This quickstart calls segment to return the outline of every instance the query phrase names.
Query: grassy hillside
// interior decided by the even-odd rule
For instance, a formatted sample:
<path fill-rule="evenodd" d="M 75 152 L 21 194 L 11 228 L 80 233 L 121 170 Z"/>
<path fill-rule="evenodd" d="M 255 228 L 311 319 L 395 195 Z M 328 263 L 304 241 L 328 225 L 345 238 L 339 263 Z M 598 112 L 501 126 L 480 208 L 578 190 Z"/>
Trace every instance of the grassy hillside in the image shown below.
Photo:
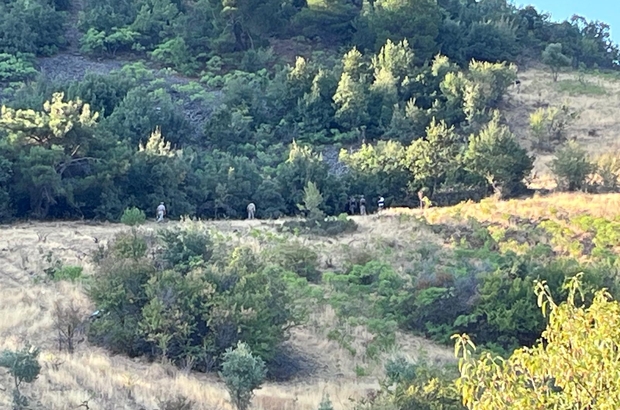
<path fill-rule="evenodd" d="M 620 77 L 615 73 L 609 73 L 589 71 L 585 73 L 574 71 L 560 73 L 557 83 L 553 81 L 551 73 L 544 66 L 537 65 L 518 72 L 518 78 L 522 82 L 519 94 L 514 87 L 510 90 L 502 110 L 512 131 L 523 145 L 535 156 L 535 166 L 533 171 L 536 176 L 531 187 L 553 188 L 555 185 L 549 169 L 549 163 L 554 157 L 554 153 L 533 149 L 530 116 L 538 109 L 566 105 L 578 115 L 566 128 L 565 137 L 570 140 L 574 139 L 594 158 L 604 153 L 617 152 L 620 143 L 618 130 L 620 126 Z"/>
<path fill-rule="evenodd" d="M 230 409 L 225 390 L 215 376 L 186 372 L 173 366 L 159 363 L 152 364 L 119 356 L 112 356 L 102 349 L 82 342 L 73 355 L 58 352 L 53 323 L 53 307 L 56 300 L 74 299 L 86 314 L 95 309 L 85 296 L 83 286 L 67 282 L 41 283 L 45 268 L 51 265 L 44 257 L 51 251 L 53 261 L 62 260 L 64 264 L 83 266 L 86 276 L 93 275 L 94 266 L 87 255 L 127 227 L 111 224 L 65 223 L 29 223 L 2 227 L 0 238 L 0 318 L 0 349 L 15 349 L 28 342 L 43 348 L 42 358 L 43 370 L 40 379 L 26 390 L 48 409 L 71 409 L 88 400 L 93 409 L 119 409 L 156 408 L 157 400 L 182 395 L 196 402 L 196 409 Z M 301 363 L 299 379 L 284 383 L 267 383 L 257 394 L 255 403 L 258 409 L 316 409 L 324 391 L 329 393 L 336 408 L 347 408 L 350 398 L 361 398 L 369 391 L 378 389 L 377 379 L 382 373 L 381 362 L 371 363 L 363 357 L 354 357 L 336 342 L 327 339 L 326 334 L 335 321 L 334 311 L 327 306 L 313 311 L 308 324 L 293 331 L 288 344 Z M 374 251 L 375 247 L 388 242 L 397 249 L 410 250 L 417 242 L 435 239 L 430 233 L 414 224 L 400 224 L 397 218 L 359 218 L 360 230 L 354 234 L 333 240 L 307 239 L 308 244 L 321 252 L 321 269 L 327 269 L 327 263 L 339 265 L 345 262 L 342 249 Z M 404 352 L 412 357 L 427 355 L 432 361 L 453 362 L 452 352 L 418 337 L 401 334 L 394 351 Z M 260 246 L 249 234 L 253 228 L 273 233 L 273 223 L 233 221 L 205 223 L 221 232 L 233 235 L 238 240 Z M 362 328 L 350 329 L 353 339 L 351 347 L 361 349 L 373 336 Z M 7 376 L 1 375 L 0 383 L 8 393 L 11 386 Z M 356 365 L 370 369 L 366 375 L 356 375 Z M 9 406 L 8 394 L 1 394 L 0 399 L 2 406 Z M 141 229 L 152 231 L 159 228 L 152 223 Z"/>
<path fill-rule="evenodd" d="M 86 317 L 95 308 L 85 294 L 88 278 L 97 271 L 88 254 L 127 227 L 113 224 L 90 224 L 78 222 L 54 223 L 25 223 L 1 227 L 0 236 L 0 349 L 15 349 L 28 342 L 42 348 L 41 362 L 44 368 L 38 381 L 22 389 L 46 409 L 72 409 L 86 401 L 95 409 L 156 409 L 158 400 L 181 395 L 196 402 L 196 409 L 230 409 L 226 392 L 215 376 L 185 371 L 163 361 L 150 362 L 110 354 L 81 337 L 75 353 L 58 352 L 54 325 L 54 302 L 73 298 Z M 343 270 L 345 265 L 375 259 L 388 263 L 404 278 L 415 271 L 418 285 L 426 268 L 437 273 L 450 265 L 471 266 L 460 275 L 477 276 L 473 266 L 480 267 L 505 252 L 526 253 L 538 245 L 548 243 L 552 248 L 552 258 L 572 257 L 593 264 L 602 256 L 594 250 L 603 247 L 610 255 L 619 255 L 620 195 L 561 195 L 503 202 L 484 201 L 479 204 L 465 204 L 448 208 L 420 210 L 393 209 L 380 216 L 354 217 L 360 228 L 354 233 L 334 238 L 302 237 L 301 241 L 319 254 L 319 269 L 324 272 Z M 313 309 L 306 324 L 293 330 L 286 349 L 288 359 L 298 370 L 296 377 L 286 382 L 270 382 L 257 392 L 253 408 L 267 410 L 316 409 L 323 393 L 329 394 L 336 409 L 351 408 L 350 398 L 360 399 L 379 389 L 378 381 L 383 377 L 383 363 L 398 352 L 413 358 L 426 357 L 430 362 L 439 365 L 453 363 L 452 350 L 406 332 L 398 331 L 395 345 L 382 351 L 378 358 L 369 358 L 364 349 L 378 336 L 364 326 L 340 317 L 327 301 Z M 231 241 L 245 244 L 259 251 L 270 246 L 270 235 L 283 235 L 290 242 L 291 234 L 275 232 L 279 222 L 245 221 L 217 221 L 203 223 L 229 237 Z M 84 267 L 84 280 L 77 282 L 46 280 L 45 270 L 57 261 Z M 0 375 L 0 406 L 8 406 L 10 383 L 7 374 Z M 327 335 L 335 328 L 347 334 L 347 344 L 330 339 Z M 477 253 L 467 256 L 470 265 L 463 265 L 459 251 L 487 249 L 487 254 Z M 150 223 L 139 229 L 146 234 L 160 228 Z M 327 294 L 334 291 L 324 282 L 318 286 Z M 586 216 L 598 220 L 587 223 Z M 582 247 L 571 246 L 574 241 Z"/>

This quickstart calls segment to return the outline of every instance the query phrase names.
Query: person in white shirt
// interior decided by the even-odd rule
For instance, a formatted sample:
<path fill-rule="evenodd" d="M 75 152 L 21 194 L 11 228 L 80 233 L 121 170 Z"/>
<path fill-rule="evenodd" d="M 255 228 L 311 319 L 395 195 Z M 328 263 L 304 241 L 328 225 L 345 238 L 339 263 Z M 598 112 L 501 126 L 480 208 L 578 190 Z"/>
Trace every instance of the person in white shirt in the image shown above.
<path fill-rule="evenodd" d="M 164 202 L 161 202 L 159 206 L 157 208 L 157 222 L 163 222 L 163 219 L 166 213 L 166 208 L 164 204 Z"/>
<path fill-rule="evenodd" d="M 254 203 L 249 203 L 247 207 L 248 219 L 252 220 L 253 218 L 254 220 L 254 216 L 256 209 L 256 207 Z"/>

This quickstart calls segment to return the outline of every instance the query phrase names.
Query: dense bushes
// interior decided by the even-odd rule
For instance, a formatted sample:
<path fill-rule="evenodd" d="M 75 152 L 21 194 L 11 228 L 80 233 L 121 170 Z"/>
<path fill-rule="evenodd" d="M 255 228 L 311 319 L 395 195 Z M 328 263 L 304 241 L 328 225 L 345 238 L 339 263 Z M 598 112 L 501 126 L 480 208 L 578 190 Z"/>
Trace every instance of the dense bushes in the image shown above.
<path fill-rule="evenodd" d="M 250 2 L 177 4 L 166 0 L 133 2 L 110 0 L 87 3 L 80 19 L 84 47 L 95 53 L 137 52 L 187 73 L 204 69 L 200 83 L 172 76 L 170 71 L 153 72 L 137 62 L 107 76 L 89 74 L 82 80 L 60 85 L 41 80 L 27 87 L 11 86 L 0 94 L 4 106 L 0 126 L 3 153 L 0 162 L 0 204 L 10 201 L 0 217 L 77 217 L 119 220 L 125 208 L 138 207 L 149 214 L 160 201 L 166 201 L 170 217 L 241 218 L 249 201 L 257 205 L 257 217 L 268 218 L 298 214 L 307 182 L 313 182 L 324 198 L 320 210 L 331 216 L 343 213 L 350 195 L 366 195 L 370 212 L 379 196 L 385 196 L 388 205 L 418 205 L 417 192 L 424 188 L 431 203 L 443 204 L 486 195 L 493 190 L 503 198 L 521 193 L 532 163 L 493 113 L 515 78 L 516 67 L 503 61 L 513 61 L 525 45 L 539 55 L 550 41 L 562 45 L 562 52 L 575 62 L 612 66 L 618 51 L 609 42 L 608 27 L 578 18 L 558 26 L 531 8 L 520 10 L 502 2 L 463 5 L 457 2 L 379 1 L 362 7 L 355 2 Z M 32 54 L 50 51 L 52 45 L 20 46 L 0 44 L 0 81 L 17 82 L 32 78 Z M 16 1 L 2 6 L 12 13 L 25 13 L 21 23 L 31 21 L 30 12 L 39 17 L 46 39 L 61 47 L 54 30 L 61 21 L 67 2 L 56 2 L 54 6 Z M 559 140 L 571 113 L 552 109 L 533 114 L 532 130 L 541 149 Z M 316 51 L 316 44 L 300 39 L 278 45 L 301 44 L 312 49 L 290 67 L 279 64 L 277 51 L 261 46 L 299 34 L 302 25 L 308 36 L 319 36 L 326 50 Z M 331 220 L 329 233 L 352 229 L 352 223 Z M 24 25 L 24 38 L 36 42 Z M 347 52 L 340 56 L 334 51 L 338 44 Z M 338 162 L 334 152 L 343 149 Z"/>
<path fill-rule="evenodd" d="M 49 55 L 54 54 L 61 48 L 65 46 L 64 31 L 65 14 L 58 5 L 45 1 L 33 1 L 13 0 L 0 3 L 0 13 L 3 17 L 0 23 L 0 54 L 5 53 L 16 55 L 20 53 L 31 53 L 41 55 Z"/>
<path fill-rule="evenodd" d="M 97 307 L 103 314 L 90 327 L 89 336 L 94 343 L 107 347 L 114 352 L 166 358 L 179 365 L 208 371 L 219 362 L 222 352 L 242 340 L 258 355 L 266 361 L 270 360 L 279 344 L 286 339 L 286 331 L 297 319 L 285 271 L 264 261 L 259 255 L 244 247 L 230 248 L 222 242 L 215 245 L 209 234 L 196 227 L 187 227 L 179 231 L 163 231 L 156 242 L 136 231 L 118 237 L 99 258 L 99 271 L 93 281 L 90 294 Z M 159 254 L 153 249 L 153 256 L 147 257 L 146 243 L 152 247 L 163 247 Z"/>
<path fill-rule="evenodd" d="M 548 44 L 556 43 L 564 48 L 569 63 L 610 68 L 617 64 L 618 48 L 610 42 L 609 27 L 603 23 L 588 21 L 578 16 L 561 23 L 551 22 L 548 15 L 540 13 L 532 7 L 518 8 L 505 1 L 476 3 L 380 0 L 366 3 L 348 0 L 332 1 L 284 1 L 212 2 L 204 0 L 189 4 L 167 1 L 142 0 L 135 2 L 105 0 L 87 2 L 78 26 L 84 32 L 81 42 L 83 52 L 98 55 L 114 55 L 120 52 L 145 54 L 156 61 L 185 73 L 196 73 L 210 68 L 209 62 L 213 57 L 222 58 L 228 64 L 251 71 L 254 61 L 259 61 L 258 69 L 267 66 L 267 60 L 256 57 L 268 46 L 282 40 L 300 44 L 315 43 L 327 49 L 356 46 L 361 50 L 376 52 L 390 39 L 395 42 L 406 40 L 414 47 L 416 63 L 422 62 L 441 52 L 460 64 L 466 64 L 472 59 L 494 62 L 513 61 L 522 55 L 539 57 Z"/>

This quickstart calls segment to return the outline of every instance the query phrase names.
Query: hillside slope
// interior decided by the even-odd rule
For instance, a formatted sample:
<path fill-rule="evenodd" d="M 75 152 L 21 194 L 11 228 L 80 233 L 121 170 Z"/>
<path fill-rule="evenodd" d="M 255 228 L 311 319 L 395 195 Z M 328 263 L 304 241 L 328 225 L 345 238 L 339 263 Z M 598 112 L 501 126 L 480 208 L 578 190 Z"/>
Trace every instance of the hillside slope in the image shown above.
<path fill-rule="evenodd" d="M 50 261 L 61 260 L 64 264 L 84 266 L 86 276 L 94 272 L 88 254 L 127 227 L 113 224 L 96 225 L 77 222 L 56 223 L 26 223 L 0 227 L 0 318 L 0 349 L 16 349 L 28 343 L 41 347 L 42 376 L 31 386 L 25 387 L 26 394 L 31 394 L 47 409 L 65 409 L 74 408 L 87 400 L 94 409 L 157 409 L 157 400 L 182 395 L 194 401 L 197 409 L 231 409 L 224 387 L 211 375 L 184 372 L 171 365 L 147 362 L 110 354 L 83 341 L 73 355 L 58 352 L 54 330 L 53 307 L 56 300 L 74 299 L 85 312 L 93 312 L 82 286 L 66 282 L 52 283 L 37 283 Z M 298 367 L 297 378 L 285 383 L 268 383 L 259 391 L 254 402 L 257 409 L 275 410 L 294 409 L 316 409 L 323 393 L 329 393 L 336 408 L 345 409 L 351 398 L 359 398 L 379 387 L 376 381 L 383 371 L 380 363 L 371 363 L 360 357 L 355 357 L 336 343 L 327 339 L 325 333 L 334 319 L 333 311 L 328 308 L 313 312 L 308 325 L 294 330 L 288 343 L 294 359 L 291 363 Z M 361 248 L 394 239 L 402 249 L 429 239 L 431 234 L 412 223 L 399 223 L 397 217 L 379 219 L 369 217 L 365 219 L 358 218 L 360 231 L 337 240 L 309 239 L 309 243 L 320 251 L 325 263 L 338 264 L 339 245 L 352 244 Z M 415 357 L 421 354 L 440 362 L 453 361 L 452 351 L 416 337 L 400 335 L 396 351 Z M 205 223 L 220 231 L 234 234 L 240 241 L 253 241 L 248 235 L 252 228 L 273 230 L 272 223 L 258 221 L 217 221 Z M 350 329 L 354 336 L 353 347 L 361 348 L 373 336 L 361 329 Z M 0 378 L 4 392 L 0 393 L 0 407 L 7 406 L 11 383 L 3 373 Z M 367 375 L 358 377 L 354 369 L 359 365 L 371 370 Z M 157 225 L 150 223 L 142 229 L 157 230 Z"/>
<path fill-rule="evenodd" d="M 540 108 L 559 107 L 566 103 L 570 109 L 578 114 L 574 122 L 569 123 L 565 133 L 566 139 L 574 139 L 594 157 L 603 153 L 617 150 L 620 146 L 620 76 L 613 74 L 590 72 L 581 77 L 577 72 L 560 73 L 557 83 L 553 82 L 551 73 L 543 67 L 536 66 L 519 72 L 518 77 L 522 84 L 519 93 L 513 86 L 501 108 L 512 131 L 523 145 L 531 151 L 536 157 L 534 173 L 538 176 L 535 186 L 549 188 L 554 186 L 548 166 L 553 157 L 553 153 L 532 150 L 532 139 L 529 122 L 530 115 Z"/>

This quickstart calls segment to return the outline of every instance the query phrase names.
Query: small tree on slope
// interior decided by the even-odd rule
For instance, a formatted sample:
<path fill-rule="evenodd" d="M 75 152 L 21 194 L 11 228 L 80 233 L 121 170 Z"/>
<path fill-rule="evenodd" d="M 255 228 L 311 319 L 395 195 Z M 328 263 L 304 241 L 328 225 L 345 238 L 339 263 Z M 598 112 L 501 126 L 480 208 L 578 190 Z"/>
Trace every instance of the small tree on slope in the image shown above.
<path fill-rule="evenodd" d="M 253 355 L 247 344 L 240 341 L 235 349 L 230 348 L 224 353 L 222 369 L 220 376 L 224 381 L 229 392 L 233 405 L 239 410 L 248 410 L 255 389 L 259 388 L 265 378 L 266 372 L 265 364 L 261 358 Z"/>

